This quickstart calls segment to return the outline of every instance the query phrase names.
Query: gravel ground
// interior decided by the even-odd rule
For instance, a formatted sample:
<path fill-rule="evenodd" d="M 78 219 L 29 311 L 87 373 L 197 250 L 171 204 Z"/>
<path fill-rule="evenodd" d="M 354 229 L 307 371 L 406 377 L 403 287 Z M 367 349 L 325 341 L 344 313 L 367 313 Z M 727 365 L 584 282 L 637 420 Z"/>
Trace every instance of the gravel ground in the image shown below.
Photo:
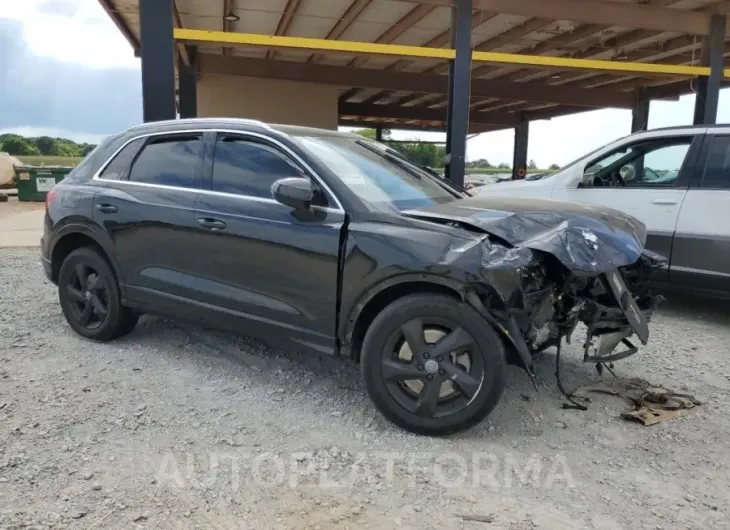
<path fill-rule="evenodd" d="M 706 403 L 685 417 L 647 428 L 618 418 L 625 405 L 618 398 L 597 396 L 587 411 L 564 410 L 552 375 L 554 354 L 548 352 L 539 361 L 540 387 L 537 392 L 518 368 L 510 369 L 508 390 L 493 416 L 472 431 L 448 438 L 431 439 L 408 434 L 385 422 L 368 402 L 356 365 L 348 361 L 272 350 L 254 341 L 145 316 L 133 334 L 111 344 L 95 344 L 73 334 L 62 318 L 54 287 L 44 279 L 35 250 L 4 250 L 0 256 L 0 528 L 389 528 L 540 529 L 728 528 L 728 481 L 730 420 L 728 413 L 730 314 L 721 304 L 685 302 L 666 305 L 653 324 L 651 342 L 639 355 L 616 366 L 619 376 L 641 376 L 654 383 L 691 392 Z M 581 364 L 576 346 L 566 348 L 565 381 L 570 387 L 599 378 L 591 366 Z"/>

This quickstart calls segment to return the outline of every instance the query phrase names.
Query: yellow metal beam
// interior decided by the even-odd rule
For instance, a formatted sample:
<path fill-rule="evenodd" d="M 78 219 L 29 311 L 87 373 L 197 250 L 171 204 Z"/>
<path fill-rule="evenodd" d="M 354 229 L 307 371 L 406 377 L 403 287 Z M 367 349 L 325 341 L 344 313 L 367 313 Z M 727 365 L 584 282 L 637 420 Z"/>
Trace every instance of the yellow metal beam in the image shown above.
<path fill-rule="evenodd" d="M 529 66 L 568 68 L 591 70 L 598 70 L 643 73 L 657 75 L 672 75 L 705 76 L 710 75 L 710 67 L 674 65 L 670 64 L 582 59 L 529 55 L 488 52 L 473 52 L 473 60 L 481 62 L 515 64 Z M 726 73 L 730 74 L 730 70 Z"/>
<path fill-rule="evenodd" d="M 174 38 L 180 40 L 213 43 L 220 43 L 255 46 L 306 49 L 320 51 L 347 52 L 357 54 L 365 54 L 386 55 L 443 59 L 455 59 L 455 51 L 451 49 L 427 48 L 401 45 L 368 43 L 348 41 L 282 36 L 214 31 L 183 29 L 174 29 Z"/>
<path fill-rule="evenodd" d="M 321 39 L 201 30 L 174 28 L 174 38 L 178 40 L 234 45 L 258 46 L 270 48 L 290 48 L 359 54 L 381 55 L 450 60 L 455 58 L 455 50 L 451 49 Z M 571 58 L 475 51 L 472 55 L 472 61 L 503 64 L 517 64 L 525 66 L 642 73 L 653 75 L 707 76 L 711 73 L 709 67 L 633 62 L 580 59 Z M 730 69 L 725 69 L 724 77 L 730 77 Z"/>

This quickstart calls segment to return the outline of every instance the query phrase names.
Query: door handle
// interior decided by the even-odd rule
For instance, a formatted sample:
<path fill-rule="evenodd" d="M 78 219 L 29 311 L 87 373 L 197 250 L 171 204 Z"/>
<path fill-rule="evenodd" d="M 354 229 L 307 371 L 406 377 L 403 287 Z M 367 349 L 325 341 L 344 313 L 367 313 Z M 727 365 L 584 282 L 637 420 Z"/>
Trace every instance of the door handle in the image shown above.
<path fill-rule="evenodd" d="M 676 205 L 678 201 L 675 199 L 656 199 L 652 201 L 653 204 L 662 205 Z"/>
<path fill-rule="evenodd" d="M 108 214 L 118 212 L 118 208 L 117 207 L 110 204 L 97 204 L 96 207 L 100 212 Z"/>
<path fill-rule="evenodd" d="M 202 227 L 212 230 L 220 230 L 226 228 L 226 223 L 220 220 L 211 218 L 198 218 L 197 221 Z"/>

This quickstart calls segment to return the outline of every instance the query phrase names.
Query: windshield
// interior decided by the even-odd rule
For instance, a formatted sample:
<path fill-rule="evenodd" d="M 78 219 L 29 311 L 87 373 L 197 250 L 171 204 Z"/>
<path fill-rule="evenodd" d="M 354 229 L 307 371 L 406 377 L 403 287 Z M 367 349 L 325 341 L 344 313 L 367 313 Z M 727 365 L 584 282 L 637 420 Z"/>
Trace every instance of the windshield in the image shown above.
<path fill-rule="evenodd" d="M 616 142 L 628 137 L 627 135 L 616 140 L 614 140 L 595 149 L 586 154 L 581 155 L 580 157 L 561 167 L 556 173 L 559 173 L 570 167 L 587 158 L 591 156 L 608 146 Z"/>
<path fill-rule="evenodd" d="M 333 172 L 343 183 L 362 199 L 376 206 L 388 206 L 400 211 L 426 207 L 453 201 L 463 197 L 460 192 L 441 179 L 407 159 L 402 155 L 382 144 L 367 140 L 333 136 L 331 137 L 299 137 L 298 141 Z"/>

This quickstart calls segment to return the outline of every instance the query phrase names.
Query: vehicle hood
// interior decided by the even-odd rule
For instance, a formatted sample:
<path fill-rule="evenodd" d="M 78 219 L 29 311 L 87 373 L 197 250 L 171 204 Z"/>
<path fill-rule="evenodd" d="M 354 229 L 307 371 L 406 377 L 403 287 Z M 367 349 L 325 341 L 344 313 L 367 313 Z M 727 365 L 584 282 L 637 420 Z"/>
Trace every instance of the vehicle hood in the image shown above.
<path fill-rule="evenodd" d="M 406 212 L 408 216 L 437 222 L 452 221 L 478 229 L 499 239 L 514 248 L 526 248 L 551 254 L 570 270 L 597 273 L 636 263 L 644 250 L 646 231 L 645 225 L 636 219 L 616 210 L 596 205 L 587 205 L 554 200 L 480 195 L 443 204 Z"/>

